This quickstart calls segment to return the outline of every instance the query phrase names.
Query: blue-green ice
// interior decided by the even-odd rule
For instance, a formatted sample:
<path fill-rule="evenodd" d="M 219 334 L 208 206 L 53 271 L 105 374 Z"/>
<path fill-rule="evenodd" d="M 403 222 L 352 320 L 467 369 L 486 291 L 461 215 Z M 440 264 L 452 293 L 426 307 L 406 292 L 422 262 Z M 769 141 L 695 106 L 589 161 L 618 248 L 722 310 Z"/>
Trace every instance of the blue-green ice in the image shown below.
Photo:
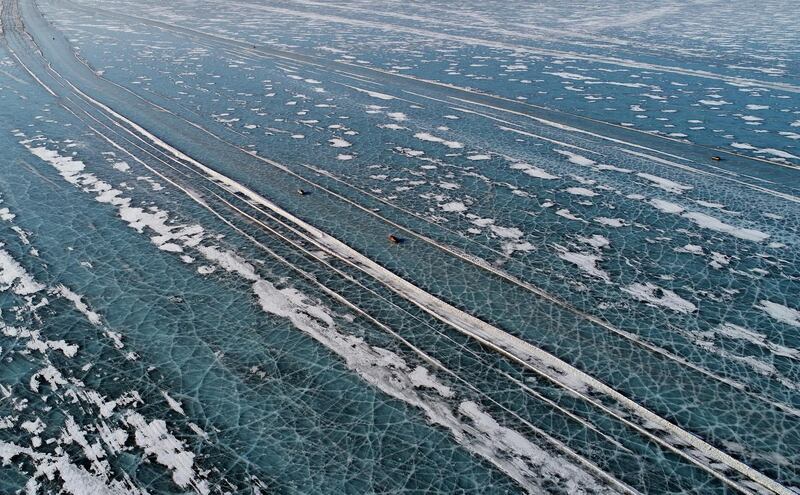
<path fill-rule="evenodd" d="M 0 0 L 0 494 L 345 494 L 502 493 L 799 494 L 800 490 L 800 19 L 790 1 L 447 1 L 217 0 Z"/>

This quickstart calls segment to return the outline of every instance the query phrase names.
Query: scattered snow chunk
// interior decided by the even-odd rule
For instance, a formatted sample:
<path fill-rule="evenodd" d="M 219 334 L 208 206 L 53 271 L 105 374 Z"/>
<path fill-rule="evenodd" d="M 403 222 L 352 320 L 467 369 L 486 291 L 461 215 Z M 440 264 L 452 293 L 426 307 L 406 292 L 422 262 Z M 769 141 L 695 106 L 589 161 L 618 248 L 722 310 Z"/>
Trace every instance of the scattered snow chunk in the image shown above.
<path fill-rule="evenodd" d="M 574 264 L 587 274 L 600 279 L 608 283 L 610 282 L 610 278 L 608 274 L 597 266 L 597 263 L 603 258 L 596 253 L 590 253 L 572 252 L 561 246 L 555 245 L 559 252 L 558 256 L 564 260 Z"/>
<path fill-rule="evenodd" d="M 350 147 L 351 143 L 343 139 L 339 138 L 333 138 L 329 140 L 331 147 L 338 148 L 343 148 Z"/>
<path fill-rule="evenodd" d="M 593 197 L 599 195 L 591 190 L 586 188 L 576 187 L 571 187 L 564 190 L 569 194 L 587 197 Z"/>
<path fill-rule="evenodd" d="M 781 304 L 765 300 L 761 300 L 757 308 L 767 313 L 771 317 L 776 320 L 793 326 L 800 327 L 800 310 L 788 307 Z"/>
<path fill-rule="evenodd" d="M 463 148 L 464 144 L 454 141 L 448 141 L 436 136 L 432 135 L 428 133 L 415 133 L 414 137 L 421 140 L 431 142 L 440 143 L 452 149 L 459 149 Z"/>
<path fill-rule="evenodd" d="M 551 180 L 558 179 L 559 177 L 551 174 L 535 166 L 525 163 L 514 163 L 509 167 L 514 170 L 519 170 L 528 175 L 532 177 L 538 178 L 546 180 Z"/>
<path fill-rule="evenodd" d="M 651 283 L 642 284 L 636 283 L 621 289 L 630 294 L 635 298 L 639 300 L 647 303 L 664 307 L 680 313 L 691 313 L 697 311 L 697 307 L 689 301 L 684 299 L 671 290 L 661 288 Z"/>
<path fill-rule="evenodd" d="M 681 194 L 685 191 L 693 189 L 693 186 L 681 184 L 665 178 L 645 173 L 637 173 L 637 177 L 643 178 L 653 183 L 654 186 L 675 194 Z"/>
<path fill-rule="evenodd" d="M 448 212 L 462 212 L 467 210 L 467 207 L 461 202 L 456 201 L 452 202 L 440 205 L 443 211 Z"/>

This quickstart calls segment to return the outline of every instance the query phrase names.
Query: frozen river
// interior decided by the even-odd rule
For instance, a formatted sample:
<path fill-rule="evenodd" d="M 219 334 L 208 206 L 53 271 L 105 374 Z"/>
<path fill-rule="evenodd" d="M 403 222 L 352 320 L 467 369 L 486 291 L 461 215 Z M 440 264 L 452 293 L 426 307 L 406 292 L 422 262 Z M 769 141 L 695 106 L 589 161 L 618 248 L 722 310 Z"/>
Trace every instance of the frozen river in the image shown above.
<path fill-rule="evenodd" d="M 799 493 L 800 485 L 800 25 L 791 2 L 666 1 L 512 2 L 246 0 L 2 0 L 0 70 L 0 493 L 130 494 L 413 493 Z"/>

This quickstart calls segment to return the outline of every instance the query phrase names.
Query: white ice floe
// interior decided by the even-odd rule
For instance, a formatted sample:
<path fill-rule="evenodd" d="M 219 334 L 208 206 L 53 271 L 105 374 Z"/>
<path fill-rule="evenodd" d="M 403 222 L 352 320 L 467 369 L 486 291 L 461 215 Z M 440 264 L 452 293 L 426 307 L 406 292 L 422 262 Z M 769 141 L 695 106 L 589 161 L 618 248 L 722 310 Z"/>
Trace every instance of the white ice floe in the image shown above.
<path fill-rule="evenodd" d="M 699 103 L 704 105 L 711 106 L 715 106 L 730 105 L 731 103 L 721 99 L 701 99 L 703 100 L 699 100 Z"/>
<path fill-rule="evenodd" d="M 504 238 L 517 239 L 522 237 L 523 233 L 521 230 L 515 227 L 503 227 L 493 224 L 488 226 L 493 233 L 499 237 Z"/>
<path fill-rule="evenodd" d="M 9 212 L 11 211 L 7 208 L 3 208 L 1 209 L 0 210 L 0 220 L 6 221 L 10 221 L 14 219 L 16 215 Z"/>
<path fill-rule="evenodd" d="M 60 389 L 58 388 L 69 384 L 63 376 L 53 365 L 48 364 L 32 375 L 28 383 L 30 389 L 34 392 L 39 392 L 43 380 L 48 384 L 53 391 Z"/>
<path fill-rule="evenodd" d="M 712 268 L 719 269 L 730 264 L 731 257 L 722 253 L 716 252 L 711 252 L 711 260 L 709 264 Z"/>

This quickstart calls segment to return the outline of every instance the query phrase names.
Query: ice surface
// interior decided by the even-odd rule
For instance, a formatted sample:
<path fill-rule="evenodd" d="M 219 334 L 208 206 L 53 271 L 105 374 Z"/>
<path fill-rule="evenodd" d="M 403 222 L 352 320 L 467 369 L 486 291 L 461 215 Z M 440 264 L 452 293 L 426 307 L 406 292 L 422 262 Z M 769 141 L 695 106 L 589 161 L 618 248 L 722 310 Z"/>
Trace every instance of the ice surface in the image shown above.
<path fill-rule="evenodd" d="M 797 18 L 784 0 L 765 6 L 693 2 L 565 2 L 419 3 L 288 1 L 2 1 L 4 43 L 0 54 L 0 357 L 0 493 L 18 493 L 519 493 L 792 493 L 800 487 L 798 189 Z"/>

